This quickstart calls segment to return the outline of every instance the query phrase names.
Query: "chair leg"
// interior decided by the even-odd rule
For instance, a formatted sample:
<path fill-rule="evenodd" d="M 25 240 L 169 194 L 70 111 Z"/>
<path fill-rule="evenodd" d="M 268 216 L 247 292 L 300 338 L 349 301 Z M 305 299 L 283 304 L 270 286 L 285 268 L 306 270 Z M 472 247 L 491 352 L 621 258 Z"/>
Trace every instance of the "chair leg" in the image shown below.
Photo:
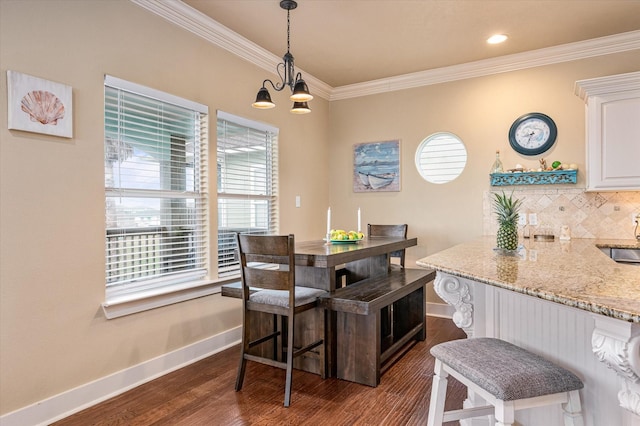
<path fill-rule="evenodd" d="M 241 354 L 241 357 L 236 380 L 235 389 L 236 391 L 240 391 L 242 389 L 244 376 L 245 372 L 246 362 L 246 360 L 244 356 L 244 349 Z"/>
<path fill-rule="evenodd" d="M 291 399 L 292 379 L 293 362 L 294 348 L 294 315 L 290 315 L 288 318 L 287 343 L 287 352 L 286 375 L 285 395 L 284 404 L 285 407 L 289 407 Z"/>
<path fill-rule="evenodd" d="M 438 359 L 436 359 L 435 364 L 431 395 L 429 408 L 427 426 L 441 426 L 443 422 L 445 401 L 447 388 L 448 374 L 442 367 L 442 362 Z"/>
<path fill-rule="evenodd" d="M 272 315 L 273 326 L 273 330 L 274 336 L 272 344 L 273 346 L 273 356 L 272 354 L 274 360 L 282 361 L 282 356 L 283 352 L 282 345 L 282 336 L 283 332 L 281 321 L 281 317 L 275 314 Z"/>
<path fill-rule="evenodd" d="M 564 412 L 564 426 L 583 426 L 583 420 L 581 410 L 581 404 L 579 392 L 578 390 L 569 392 L 568 403 L 562 404 Z"/>
<path fill-rule="evenodd" d="M 237 374 L 235 388 L 236 391 L 240 391 L 242 389 L 243 383 L 246 367 L 246 363 L 245 354 L 248 352 L 250 339 L 249 330 L 250 329 L 249 312 L 244 312 L 243 326 L 241 348 L 240 361 Z"/>
<path fill-rule="evenodd" d="M 317 328 L 319 331 L 319 338 L 322 339 L 322 346 L 317 348 L 319 355 L 319 372 L 322 379 L 326 379 L 326 352 L 327 344 L 326 346 L 327 338 L 325 328 L 326 321 L 325 314 L 325 309 L 317 307 L 316 309 L 318 313 L 317 318 L 317 322 L 319 326 Z"/>

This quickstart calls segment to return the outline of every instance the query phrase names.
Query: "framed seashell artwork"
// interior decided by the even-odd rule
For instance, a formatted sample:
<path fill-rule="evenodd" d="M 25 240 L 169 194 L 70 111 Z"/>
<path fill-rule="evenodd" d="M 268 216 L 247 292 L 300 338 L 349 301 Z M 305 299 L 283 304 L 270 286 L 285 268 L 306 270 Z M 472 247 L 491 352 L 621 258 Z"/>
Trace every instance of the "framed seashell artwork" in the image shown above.
<path fill-rule="evenodd" d="M 8 70 L 7 75 L 8 97 L 8 128 L 11 129 L 50 135 L 69 138 L 73 137 L 72 87 L 14 71 Z"/>

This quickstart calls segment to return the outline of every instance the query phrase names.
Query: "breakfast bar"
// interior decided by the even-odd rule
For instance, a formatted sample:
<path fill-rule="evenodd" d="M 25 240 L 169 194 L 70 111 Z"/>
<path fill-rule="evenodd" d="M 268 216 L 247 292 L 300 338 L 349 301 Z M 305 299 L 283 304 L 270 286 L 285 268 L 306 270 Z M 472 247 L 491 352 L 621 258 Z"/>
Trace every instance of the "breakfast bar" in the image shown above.
<path fill-rule="evenodd" d="M 506 254 L 494 250 L 496 236 L 486 236 L 456 246 L 416 261 L 419 266 L 436 269 L 437 273 L 434 285 L 437 294 L 456 310 L 452 320 L 471 337 L 494 337 L 508 341 L 547 358 L 574 372 L 584 381 L 584 389 L 580 390 L 583 406 L 584 425 L 592 426 L 605 425 L 640 426 L 640 267 L 616 262 L 605 253 L 608 248 L 640 249 L 640 244 L 634 240 L 577 239 L 547 242 L 525 240 L 515 254 Z M 528 409 L 517 413 L 516 420 L 522 424 L 562 424 L 560 408 L 555 409 Z M 480 406 L 477 396 L 470 393 L 464 407 Z"/>

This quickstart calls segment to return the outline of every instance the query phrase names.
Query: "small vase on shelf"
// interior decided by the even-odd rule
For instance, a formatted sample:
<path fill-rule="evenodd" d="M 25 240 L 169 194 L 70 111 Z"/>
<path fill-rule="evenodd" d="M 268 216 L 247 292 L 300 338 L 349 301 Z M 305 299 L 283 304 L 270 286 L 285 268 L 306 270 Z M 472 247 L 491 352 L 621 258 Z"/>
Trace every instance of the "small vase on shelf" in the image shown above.
<path fill-rule="evenodd" d="M 495 160 L 491 168 L 491 172 L 489 173 L 503 173 L 503 167 L 502 163 L 500 159 L 500 155 L 499 150 L 497 150 Z"/>

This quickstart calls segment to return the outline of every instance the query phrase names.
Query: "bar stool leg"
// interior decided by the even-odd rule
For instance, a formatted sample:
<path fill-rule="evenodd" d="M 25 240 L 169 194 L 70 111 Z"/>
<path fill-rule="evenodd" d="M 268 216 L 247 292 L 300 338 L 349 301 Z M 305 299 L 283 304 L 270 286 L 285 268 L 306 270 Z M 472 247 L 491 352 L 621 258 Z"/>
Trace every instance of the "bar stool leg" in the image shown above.
<path fill-rule="evenodd" d="M 580 400 L 579 391 L 570 391 L 568 397 L 568 402 L 562 405 L 564 412 L 564 422 L 565 426 L 583 426 L 583 420 L 581 412 L 581 404 Z"/>
<path fill-rule="evenodd" d="M 513 401 L 506 401 L 496 400 L 495 411 L 496 426 L 510 426 L 514 424 L 515 418 L 515 407 Z"/>
<path fill-rule="evenodd" d="M 439 359 L 435 359 L 435 364 L 432 388 L 428 416 L 427 426 L 438 426 L 442 425 L 443 420 L 448 378 L 447 380 L 448 374 L 442 367 L 442 363 Z"/>

